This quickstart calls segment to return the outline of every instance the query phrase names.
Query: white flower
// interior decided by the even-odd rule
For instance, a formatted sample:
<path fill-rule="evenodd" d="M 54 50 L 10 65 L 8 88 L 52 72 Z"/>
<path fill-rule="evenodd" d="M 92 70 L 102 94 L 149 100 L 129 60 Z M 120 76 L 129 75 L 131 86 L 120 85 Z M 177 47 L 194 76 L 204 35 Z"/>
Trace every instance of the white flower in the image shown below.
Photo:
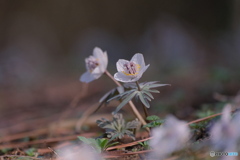
<path fill-rule="evenodd" d="M 233 125 L 236 127 L 236 131 L 238 136 L 239 141 L 240 139 L 240 129 L 239 125 L 240 119 L 240 111 L 238 108 L 233 115 L 233 119 L 232 120 Z"/>
<path fill-rule="evenodd" d="M 142 54 L 138 53 L 137 53 L 132 57 L 133 58 L 129 61 L 122 59 L 118 60 L 117 65 L 116 63 L 118 72 L 116 73 L 115 73 L 114 77 L 117 81 L 126 82 L 133 82 L 138 81 L 149 66 L 150 65 L 145 66 L 144 58 Z"/>
<path fill-rule="evenodd" d="M 80 81 L 88 83 L 94 80 L 99 78 L 106 70 L 108 64 L 108 60 L 107 53 L 102 51 L 100 48 L 96 47 L 95 47 L 93 51 L 93 57 L 92 55 L 85 59 L 86 67 L 87 71 L 80 77 Z"/>
<path fill-rule="evenodd" d="M 236 143 L 239 136 L 238 130 L 239 126 L 239 120 L 236 124 L 236 120 L 238 119 L 238 116 L 234 118 L 232 122 L 231 119 L 231 106 L 229 105 L 227 105 L 223 110 L 221 118 L 212 128 L 210 132 L 211 136 L 211 141 L 214 149 L 220 151 L 236 151 Z"/>
<path fill-rule="evenodd" d="M 150 145 L 153 149 L 154 150 L 149 156 L 149 158 L 163 159 L 167 157 L 171 153 L 180 149 L 185 146 L 190 137 L 190 130 L 186 122 L 182 121 L 179 120 L 172 116 L 168 116 L 166 119 L 165 123 L 161 126 L 157 128 L 153 129 L 152 133 L 153 139 L 150 140 Z"/>
<path fill-rule="evenodd" d="M 58 155 L 58 159 L 56 160 L 103 160 L 103 158 L 91 147 L 87 145 L 69 145 L 63 148 L 57 149 L 59 150 Z"/>

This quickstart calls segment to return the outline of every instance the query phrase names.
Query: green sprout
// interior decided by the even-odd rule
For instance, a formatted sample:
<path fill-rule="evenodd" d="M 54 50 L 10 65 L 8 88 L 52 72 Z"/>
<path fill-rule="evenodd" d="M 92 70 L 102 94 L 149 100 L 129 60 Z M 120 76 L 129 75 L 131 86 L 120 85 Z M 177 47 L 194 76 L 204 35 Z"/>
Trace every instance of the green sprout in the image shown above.
<path fill-rule="evenodd" d="M 150 116 L 149 115 L 146 119 L 149 121 L 151 121 L 151 122 L 143 126 L 143 128 L 149 127 L 147 128 L 153 128 L 161 125 L 164 121 L 159 118 L 158 116 L 154 115 Z"/>
<path fill-rule="evenodd" d="M 138 142 L 145 150 L 149 150 L 151 148 L 149 144 L 149 140 L 142 142 Z"/>
<path fill-rule="evenodd" d="M 37 150 L 35 149 L 37 148 L 30 148 L 26 150 L 25 151 L 25 152 L 27 155 L 32 157 L 35 156 Z"/>

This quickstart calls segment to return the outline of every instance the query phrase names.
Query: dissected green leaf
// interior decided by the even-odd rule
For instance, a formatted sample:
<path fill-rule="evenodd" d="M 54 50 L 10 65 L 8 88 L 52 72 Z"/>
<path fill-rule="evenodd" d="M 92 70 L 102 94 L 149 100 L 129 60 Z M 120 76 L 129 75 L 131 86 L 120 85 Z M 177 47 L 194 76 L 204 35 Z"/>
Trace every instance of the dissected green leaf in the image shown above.
<path fill-rule="evenodd" d="M 135 91 L 135 89 L 134 89 L 127 91 L 113 97 L 107 100 L 107 102 L 112 101 L 110 100 L 121 98 L 126 95 L 128 95 Z"/>
<path fill-rule="evenodd" d="M 148 96 L 153 99 L 154 99 L 153 95 L 149 92 L 144 90 L 141 92 L 145 94 Z"/>
<path fill-rule="evenodd" d="M 151 101 L 151 98 L 144 94 L 142 94 L 144 99 L 148 99 L 146 100 Z"/>
<path fill-rule="evenodd" d="M 139 92 L 138 95 L 139 98 L 144 105 L 148 108 L 150 107 L 150 105 L 146 99 L 144 98 L 141 92 Z"/>
<path fill-rule="evenodd" d="M 169 85 L 171 84 L 152 84 L 147 87 L 149 88 L 155 88 Z"/>
<path fill-rule="evenodd" d="M 115 114 L 134 97 L 137 99 L 136 100 L 140 99 L 143 104 L 148 108 L 150 107 L 150 106 L 149 102 L 153 99 L 154 99 L 153 95 L 150 93 L 161 93 L 157 90 L 155 89 L 151 89 L 154 88 L 168 85 L 170 84 L 159 84 L 159 81 L 153 81 L 149 82 L 145 82 L 141 83 L 138 85 L 136 83 L 130 83 L 124 84 L 124 88 L 133 88 L 117 95 L 113 97 L 108 97 L 107 95 L 111 93 L 109 93 L 103 97 L 104 100 L 107 96 L 107 102 L 108 102 L 114 99 L 122 99 L 122 102 L 119 104 L 114 112 L 114 114 Z M 140 87 L 140 90 L 138 90 L 138 86 Z"/>
<path fill-rule="evenodd" d="M 132 93 L 127 97 L 119 104 L 114 112 L 115 115 L 123 106 L 124 106 L 135 96 L 137 92 L 136 91 Z"/>
<path fill-rule="evenodd" d="M 145 89 L 144 91 L 155 93 L 160 93 L 160 91 L 153 89 Z"/>
<path fill-rule="evenodd" d="M 122 86 L 118 86 L 120 87 L 117 87 L 111 90 L 105 94 L 104 95 L 99 101 L 100 103 L 104 102 L 108 102 L 108 99 L 112 98 L 113 96 L 118 95 L 124 93 L 124 87 Z"/>
<path fill-rule="evenodd" d="M 133 139 L 135 139 L 134 135 L 132 130 L 136 128 L 139 124 L 139 122 L 138 120 L 134 120 L 126 123 L 124 119 L 123 118 L 122 114 L 115 114 L 113 115 L 113 119 L 112 121 L 106 120 L 98 120 L 97 122 L 98 126 L 105 129 L 108 137 L 112 139 L 109 140 L 109 142 L 115 139 L 115 138 L 119 138 L 120 139 L 124 137 L 125 134 Z"/>

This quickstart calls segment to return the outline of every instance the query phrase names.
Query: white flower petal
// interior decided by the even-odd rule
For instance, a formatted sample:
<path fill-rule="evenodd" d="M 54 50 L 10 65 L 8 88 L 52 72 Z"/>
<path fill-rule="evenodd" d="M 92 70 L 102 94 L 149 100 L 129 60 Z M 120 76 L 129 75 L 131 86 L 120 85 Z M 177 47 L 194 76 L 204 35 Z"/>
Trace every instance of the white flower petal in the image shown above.
<path fill-rule="evenodd" d="M 231 117 L 231 105 L 229 104 L 225 107 L 224 108 L 222 112 L 222 115 L 221 120 L 226 123 L 228 123 L 230 121 Z"/>
<path fill-rule="evenodd" d="M 80 80 L 82 82 L 88 83 L 96 79 L 94 75 L 87 71 L 86 73 L 85 71 L 85 73 L 81 75 Z"/>
<path fill-rule="evenodd" d="M 132 57 L 131 61 L 135 63 L 140 65 L 141 67 L 145 66 L 145 63 L 143 55 L 141 53 L 137 53 Z"/>
<path fill-rule="evenodd" d="M 99 47 L 95 47 L 93 50 L 93 56 L 98 59 L 102 58 L 103 56 L 103 52 Z"/>
<path fill-rule="evenodd" d="M 100 67 L 96 67 L 91 73 L 91 75 L 92 73 L 95 78 L 96 79 L 97 79 L 104 73 L 101 69 Z"/>
<path fill-rule="evenodd" d="M 93 51 L 93 56 L 97 59 L 99 63 L 100 69 L 102 72 L 105 72 L 106 69 L 108 64 L 108 60 L 107 53 L 102 51 L 99 47 L 95 47 Z"/>
<path fill-rule="evenodd" d="M 231 120 L 231 107 L 232 106 L 228 105 L 223 109 L 222 114 L 223 112 L 221 119 L 217 122 L 214 125 L 211 129 L 210 132 L 211 137 L 212 147 L 217 150 L 225 150 L 223 151 L 231 150 L 235 150 L 239 136 L 239 121 L 236 123 L 235 119 Z"/>
<path fill-rule="evenodd" d="M 132 79 L 130 76 L 126 76 L 126 75 L 120 72 L 118 72 L 114 74 L 114 78 L 118 81 L 126 83 L 131 82 L 132 82 L 133 77 Z"/>
<path fill-rule="evenodd" d="M 103 57 L 102 61 L 103 61 L 102 65 L 104 66 L 105 70 L 106 70 L 108 63 L 108 57 L 107 52 L 103 52 Z"/>
<path fill-rule="evenodd" d="M 173 152 L 180 149 L 186 145 L 186 143 L 189 139 L 190 135 L 190 130 L 186 122 L 182 121 L 179 120 L 172 116 L 168 116 L 165 121 L 164 124 L 159 127 L 154 128 L 152 132 L 153 137 L 154 138 L 150 140 L 150 145 L 153 149 L 154 151 L 150 153 L 149 157 L 153 158 L 153 157 L 157 159 L 163 159 Z"/>
<path fill-rule="evenodd" d="M 147 69 L 150 65 L 150 64 L 146 66 L 145 66 L 141 68 L 140 67 L 139 76 L 143 76 L 142 75 Z"/>
<path fill-rule="evenodd" d="M 117 71 L 120 72 L 124 71 L 124 64 L 128 63 L 129 61 L 123 59 L 119 59 L 116 64 L 117 68 Z"/>
<path fill-rule="evenodd" d="M 107 53 L 102 51 L 100 48 L 96 47 L 95 47 L 93 51 L 93 56 L 89 56 L 89 57 L 85 59 L 86 66 L 87 72 L 86 72 L 80 77 L 80 81 L 88 83 L 94 80 L 99 78 L 106 70 L 108 64 L 108 60 Z"/>

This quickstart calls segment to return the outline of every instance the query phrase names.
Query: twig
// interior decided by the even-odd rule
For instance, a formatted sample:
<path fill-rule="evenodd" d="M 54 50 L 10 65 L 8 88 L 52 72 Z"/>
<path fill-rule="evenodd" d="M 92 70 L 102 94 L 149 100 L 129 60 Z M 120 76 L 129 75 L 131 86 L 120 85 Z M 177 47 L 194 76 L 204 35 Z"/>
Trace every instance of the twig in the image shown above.
<path fill-rule="evenodd" d="M 44 117 L 33 119 L 24 121 L 24 122 L 17 123 L 14 125 L 3 128 L 0 129 L 0 135 L 9 135 L 9 132 L 15 131 L 13 132 L 20 132 L 18 133 L 28 130 L 33 130 L 40 127 L 41 125 L 44 126 L 43 124 L 45 124 L 53 121 L 57 119 L 58 118 L 60 114 L 58 113 L 56 114 L 50 116 L 52 117 Z"/>
<path fill-rule="evenodd" d="M 89 137 L 95 136 L 97 134 L 95 133 L 84 133 L 86 134 L 74 135 L 63 137 L 51 138 L 43 139 L 27 142 L 13 143 L 0 145 L 0 149 L 9 148 L 15 148 L 22 147 L 35 144 L 50 143 L 52 143 L 62 141 L 72 140 L 77 139 L 77 136 L 83 136 L 88 138 Z"/>
<path fill-rule="evenodd" d="M 219 113 L 206 117 L 192 121 L 187 124 L 189 125 L 194 123 L 198 123 L 204 121 L 208 119 L 213 118 L 222 114 L 223 113 Z"/>
<path fill-rule="evenodd" d="M 47 133 L 48 129 L 46 128 L 42 128 L 44 129 L 40 129 L 32 131 L 22 133 L 6 136 L 4 136 L 4 137 L 0 139 L 0 142 L 6 142 L 14 140 L 23 138 L 29 136 L 34 136 L 41 135 Z"/>
<path fill-rule="evenodd" d="M 57 157 L 58 155 L 58 153 L 50 147 L 47 148 L 52 151 Z"/>
<path fill-rule="evenodd" d="M 203 118 L 192 121 L 187 124 L 189 125 L 195 123 L 200 123 L 198 122 L 204 121 L 208 119 L 213 118 L 217 116 L 222 115 L 222 113 L 216 113 L 218 114 L 214 114 Z M 237 110 L 233 110 L 230 112 L 234 112 Z"/>
<path fill-rule="evenodd" d="M 2 155 L 4 156 L 0 156 L 0 158 L 4 158 L 2 159 L 7 158 L 16 158 L 14 157 L 22 158 L 20 157 L 25 158 L 29 158 L 33 160 L 43 160 L 42 158 L 37 158 L 28 156 L 16 155 Z M 52 159 L 45 159 L 44 157 L 44 160 L 51 160 Z"/>

